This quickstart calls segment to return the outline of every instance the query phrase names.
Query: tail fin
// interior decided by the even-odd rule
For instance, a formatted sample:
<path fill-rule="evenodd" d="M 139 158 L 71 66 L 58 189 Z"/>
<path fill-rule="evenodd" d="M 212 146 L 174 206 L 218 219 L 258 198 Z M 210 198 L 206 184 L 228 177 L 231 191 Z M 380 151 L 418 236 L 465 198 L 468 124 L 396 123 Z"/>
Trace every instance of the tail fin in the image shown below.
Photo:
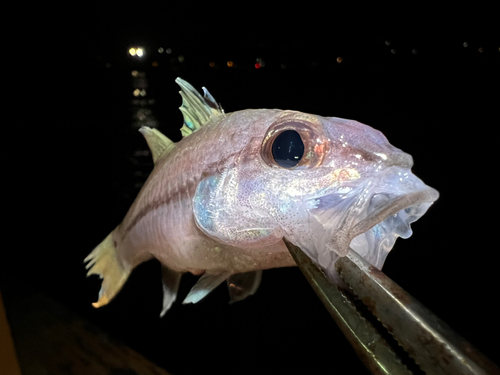
<path fill-rule="evenodd" d="M 90 262 L 86 265 L 86 269 L 90 269 L 86 275 L 98 274 L 102 280 L 103 278 L 98 301 L 92 304 L 93 306 L 97 308 L 107 304 L 119 291 L 127 279 L 131 271 L 131 268 L 125 268 L 118 260 L 116 252 L 116 247 L 111 233 L 85 258 L 84 262 Z"/>

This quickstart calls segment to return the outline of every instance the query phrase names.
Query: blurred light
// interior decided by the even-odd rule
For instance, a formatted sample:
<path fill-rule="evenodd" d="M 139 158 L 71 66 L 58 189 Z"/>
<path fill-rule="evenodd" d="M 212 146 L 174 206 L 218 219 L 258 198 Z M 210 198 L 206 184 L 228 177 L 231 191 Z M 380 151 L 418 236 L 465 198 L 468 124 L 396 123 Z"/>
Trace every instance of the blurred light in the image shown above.
<path fill-rule="evenodd" d="M 388 40 L 386 40 L 385 43 L 386 46 L 389 46 L 390 45 L 390 41 Z"/>
<path fill-rule="evenodd" d="M 395 49 L 391 49 L 391 53 L 393 54 L 397 54 L 396 53 Z"/>
<path fill-rule="evenodd" d="M 135 52 L 138 57 L 142 57 L 144 53 L 144 50 L 143 49 L 139 47 L 139 48 L 136 49 Z"/>
<path fill-rule="evenodd" d="M 343 58 L 339 56 L 339 58 L 338 56 L 336 60 L 337 62 L 338 63 L 342 63 L 343 59 Z"/>
<path fill-rule="evenodd" d="M 183 55 L 179 55 L 178 57 L 178 61 L 181 63 L 185 61 L 183 60 L 185 60 Z"/>
<path fill-rule="evenodd" d="M 262 66 L 261 65 L 260 63 L 255 63 L 255 65 L 254 65 L 256 69 L 258 69 Z"/>
<path fill-rule="evenodd" d="M 169 48 L 168 48 L 165 50 L 167 54 L 171 54 L 172 52 L 173 51 Z"/>
<path fill-rule="evenodd" d="M 227 64 L 228 67 L 233 67 L 233 61 L 228 61 Z"/>
<path fill-rule="evenodd" d="M 138 75 L 138 71 L 137 70 L 133 70 L 131 73 L 131 74 L 133 77 L 137 77 Z"/>
<path fill-rule="evenodd" d="M 107 68 L 110 68 L 111 66 L 111 62 L 110 64 L 109 62 L 105 64 L 106 69 Z"/>
<path fill-rule="evenodd" d="M 413 56 L 414 55 L 418 53 L 418 50 L 417 49 L 413 49 L 412 52 Z"/>
<path fill-rule="evenodd" d="M 129 49 L 129 53 L 131 56 L 135 56 L 136 54 L 136 50 L 135 48 L 131 48 Z"/>
<path fill-rule="evenodd" d="M 481 53 L 485 51 L 484 50 L 483 48 L 479 48 L 478 51 L 479 52 Z"/>
<path fill-rule="evenodd" d="M 164 52 L 164 48 L 163 47 L 159 47 L 161 48 L 158 48 L 158 51 L 160 54 Z"/>
<path fill-rule="evenodd" d="M 141 91 L 140 89 L 140 95 L 142 96 L 146 96 L 146 92 L 143 88 Z"/>
<path fill-rule="evenodd" d="M 152 64 L 153 67 L 158 67 L 158 62 L 154 61 Z"/>
<path fill-rule="evenodd" d="M 286 69 L 286 64 L 282 63 L 281 66 L 282 69 Z"/>
<path fill-rule="evenodd" d="M 467 48 L 468 47 L 468 43 L 466 42 L 464 42 L 463 45 L 464 48 Z"/>
<path fill-rule="evenodd" d="M 215 68 L 215 62 L 211 62 L 210 61 L 209 66 L 213 68 L 214 66 Z"/>
<path fill-rule="evenodd" d="M 138 96 L 139 96 L 141 91 L 139 89 L 135 89 L 133 92 L 133 95 L 137 97 Z"/>
<path fill-rule="evenodd" d="M 256 60 L 259 64 L 260 63 L 262 62 L 262 58 L 258 57 L 260 58 L 256 58 Z"/>

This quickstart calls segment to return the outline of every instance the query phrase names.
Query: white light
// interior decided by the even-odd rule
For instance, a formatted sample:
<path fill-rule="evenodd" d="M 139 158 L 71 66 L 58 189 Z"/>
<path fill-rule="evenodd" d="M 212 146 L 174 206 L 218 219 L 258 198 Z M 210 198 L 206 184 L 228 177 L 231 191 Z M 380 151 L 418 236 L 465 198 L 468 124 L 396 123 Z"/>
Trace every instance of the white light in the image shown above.
<path fill-rule="evenodd" d="M 164 52 L 164 51 L 163 47 L 159 47 L 158 50 L 158 51 L 160 54 Z"/>
<path fill-rule="evenodd" d="M 139 48 L 136 49 L 136 54 L 138 57 L 142 57 L 144 55 L 144 51 L 143 49 L 139 47 Z"/>
<path fill-rule="evenodd" d="M 468 43 L 466 42 L 464 42 L 463 45 L 464 48 L 468 47 Z"/>
<path fill-rule="evenodd" d="M 136 89 L 133 91 L 133 95 L 136 96 L 136 97 L 140 95 L 140 90 L 138 89 Z"/>
<path fill-rule="evenodd" d="M 136 54 L 136 50 L 135 48 L 131 48 L 129 49 L 129 53 L 131 56 L 135 56 Z"/>

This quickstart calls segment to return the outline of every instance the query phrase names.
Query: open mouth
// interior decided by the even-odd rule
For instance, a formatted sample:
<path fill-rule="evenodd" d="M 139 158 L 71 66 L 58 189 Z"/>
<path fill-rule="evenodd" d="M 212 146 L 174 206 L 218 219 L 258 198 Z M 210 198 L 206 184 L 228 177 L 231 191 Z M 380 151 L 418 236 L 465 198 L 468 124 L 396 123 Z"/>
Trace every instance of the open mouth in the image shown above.
<path fill-rule="evenodd" d="M 414 222 L 420 218 L 437 198 L 437 193 L 434 189 L 428 188 L 428 189 L 390 199 L 386 196 L 381 196 L 375 195 L 371 201 L 375 201 L 387 199 L 387 201 L 374 210 L 368 217 L 358 223 L 346 233 L 343 239 L 341 235 L 337 235 L 333 240 L 338 242 L 333 246 L 340 250 L 344 244 L 349 242 L 349 247 L 345 248 L 346 253 L 350 247 L 377 268 L 381 269 L 388 254 L 393 247 L 396 240 L 399 237 L 406 239 L 412 235 L 410 224 Z M 371 203 L 370 207 L 377 204 Z"/>
<path fill-rule="evenodd" d="M 350 186 L 345 186 L 332 193 L 316 198 L 308 209 L 310 219 L 308 224 L 311 235 L 292 238 L 287 238 L 298 246 L 314 261 L 329 273 L 334 273 L 334 263 L 341 256 L 345 256 L 351 248 L 373 265 L 380 269 L 398 237 L 407 238 L 412 234 L 410 224 L 421 217 L 439 196 L 436 190 L 426 185 L 407 168 L 392 166 L 370 178 L 356 181 Z"/>

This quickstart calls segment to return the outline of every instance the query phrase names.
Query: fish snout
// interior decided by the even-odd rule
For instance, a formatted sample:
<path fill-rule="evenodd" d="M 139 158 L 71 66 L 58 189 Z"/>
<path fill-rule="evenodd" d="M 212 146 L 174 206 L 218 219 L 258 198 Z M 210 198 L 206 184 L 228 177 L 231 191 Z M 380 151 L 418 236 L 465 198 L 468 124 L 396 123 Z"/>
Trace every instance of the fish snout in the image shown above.
<path fill-rule="evenodd" d="M 405 168 L 411 168 L 413 165 L 413 160 L 412 156 L 408 154 L 401 151 L 397 151 L 387 155 L 384 164 L 389 167 L 392 166 L 397 166 Z"/>

